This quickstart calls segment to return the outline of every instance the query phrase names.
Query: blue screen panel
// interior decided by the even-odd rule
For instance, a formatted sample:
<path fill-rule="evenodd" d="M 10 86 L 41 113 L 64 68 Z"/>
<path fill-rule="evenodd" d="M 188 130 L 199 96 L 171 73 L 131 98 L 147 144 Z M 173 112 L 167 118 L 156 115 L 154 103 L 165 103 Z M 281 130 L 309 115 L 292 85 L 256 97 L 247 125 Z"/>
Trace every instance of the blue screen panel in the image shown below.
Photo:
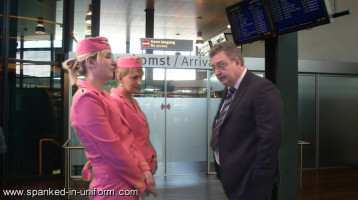
<path fill-rule="evenodd" d="M 261 0 L 252 0 L 250 1 L 243 1 L 226 8 L 227 16 L 230 24 L 234 39 L 236 45 L 240 45 L 242 44 L 265 39 L 273 36 L 273 32 L 271 24 L 269 18 L 267 10 L 263 1 Z"/>
<path fill-rule="evenodd" d="M 321 25 L 326 24 L 330 22 L 326 7 L 324 0 L 268 0 L 268 5 L 271 16 L 271 19 L 275 28 L 277 34 L 281 34 L 300 30 L 310 28 Z"/>

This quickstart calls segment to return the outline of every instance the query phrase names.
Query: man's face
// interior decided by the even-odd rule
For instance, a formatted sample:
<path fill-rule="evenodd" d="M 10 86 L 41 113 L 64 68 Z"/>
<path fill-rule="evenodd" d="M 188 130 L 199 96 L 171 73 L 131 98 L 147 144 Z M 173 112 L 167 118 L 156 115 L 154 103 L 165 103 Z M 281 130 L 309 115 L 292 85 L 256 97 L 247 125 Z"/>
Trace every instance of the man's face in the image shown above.
<path fill-rule="evenodd" d="M 222 51 L 212 57 L 211 59 L 212 67 L 213 65 L 213 70 L 216 76 L 221 83 L 228 87 L 233 87 L 236 82 L 240 76 L 244 68 L 241 64 L 240 59 L 237 57 L 233 60 L 228 57 L 224 51 Z"/>

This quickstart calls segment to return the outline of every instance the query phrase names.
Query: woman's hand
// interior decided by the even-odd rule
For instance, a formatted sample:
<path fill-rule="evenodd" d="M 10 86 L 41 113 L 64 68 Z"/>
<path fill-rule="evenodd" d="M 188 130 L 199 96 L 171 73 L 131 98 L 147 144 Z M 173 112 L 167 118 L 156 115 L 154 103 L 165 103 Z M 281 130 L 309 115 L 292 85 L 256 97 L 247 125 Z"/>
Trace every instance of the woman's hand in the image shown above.
<path fill-rule="evenodd" d="M 144 173 L 146 180 L 147 185 L 147 189 L 146 191 L 147 195 L 152 194 L 156 197 L 157 196 L 156 192 L 155 183 L 153 179 L 152 173 L 149 171 L 148 171 L 144 172 Z"/>

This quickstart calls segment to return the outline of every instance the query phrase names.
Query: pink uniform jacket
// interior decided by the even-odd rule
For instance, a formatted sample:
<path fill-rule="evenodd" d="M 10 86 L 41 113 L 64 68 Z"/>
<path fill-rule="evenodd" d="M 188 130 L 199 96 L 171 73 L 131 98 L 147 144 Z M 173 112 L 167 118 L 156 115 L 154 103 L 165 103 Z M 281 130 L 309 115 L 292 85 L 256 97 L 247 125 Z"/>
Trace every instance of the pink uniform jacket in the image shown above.
<path fill-rule="evenodd" d="M 90 185 L 90 191 L 93 191 L 90 199 L 137 199 L 143 194 L 146 189 L 144 171 L 149 171 L 150 167 L 142 164 L 144 158 L 134 145 L 134 136 L 125 121 L 122 114 L 115 104 L 113 100 L 107 92 L 98 92 L 95 88 L 85 81 L 79 80 L 77 82 L 79 88 L 73 98 L 71 113 L 72 124 L 86 151 L 86 154 L 89 161 L 85 166 L 83 170 L 83 177 L 88 180 L 92 177 L 92 181 Z M 121 196 L 125 190 L 135 190 L 136 188 L 139 192 L 139 196 Z M 103 193 L 103 190 L 113 190 L 116 196 L 100 196 L 100 192 Z M 92 165 L 92 170 L 89 169 Z"/>
<path fill-rule="evenodd" d="M 142 153 L 145 159 L 150 165 L 153 174 L 155 172 L 157 167 L 156 152 L 153 147 L 150 141 L 149 136 L 149 132 L 150 134 L 149 128 L 145 114 L 141 110 L 136 100 L 132 98 L 134 109 L 130 103 L 124 95 L 118 89 L 112 88 L 111 91 L 111 95 L 124 115 L 128 122 L 130 127 L 134 134 L 135 138 L 135 143 L 136 145 Z"/>

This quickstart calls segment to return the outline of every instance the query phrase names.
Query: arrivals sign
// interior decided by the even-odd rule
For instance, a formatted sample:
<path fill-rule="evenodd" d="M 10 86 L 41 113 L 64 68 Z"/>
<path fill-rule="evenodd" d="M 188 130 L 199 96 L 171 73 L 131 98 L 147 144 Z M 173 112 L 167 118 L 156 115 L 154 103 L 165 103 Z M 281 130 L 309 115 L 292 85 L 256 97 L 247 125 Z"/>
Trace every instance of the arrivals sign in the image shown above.
<path fill-rule="evenodd" d="M 114 53 L 113 56 L 116 62 L 119 57 L 126 56 L 137 56 L 141 57 L 142 61 L 142 66 L 145 68 L 153 68 L 184 69 L 202 69 L 211 70 L 212 68 L 211 62 L 209 57 L 207 56 L 199 56 L 177 55 L 166 55 L 144 54 L 124 54 Z M 68 58 L 76 58 L 75 52 L 69 52 Z"/>
<path fill-rule="evenodd" d="M 195 56 L 173 55 L 165 55 L 145 54 L 114 54 L 115 58 L 123 56 L 137 56 L 141 57 L 142 61 L 142 66 L 145 68 L 169 68 L 190 69 L 205 69 L 209 70 L 212 69 L 210 58 L 207 56 Z"/>
<path fill-rule="evenodd" d="M 177 51 L 193 51 L 193 40 L 181 40 L 165 39 L 145 38 L 141 38 L 141 49 L 144 50 L 148 49 L 153 50 L 158 50 Z"/>

